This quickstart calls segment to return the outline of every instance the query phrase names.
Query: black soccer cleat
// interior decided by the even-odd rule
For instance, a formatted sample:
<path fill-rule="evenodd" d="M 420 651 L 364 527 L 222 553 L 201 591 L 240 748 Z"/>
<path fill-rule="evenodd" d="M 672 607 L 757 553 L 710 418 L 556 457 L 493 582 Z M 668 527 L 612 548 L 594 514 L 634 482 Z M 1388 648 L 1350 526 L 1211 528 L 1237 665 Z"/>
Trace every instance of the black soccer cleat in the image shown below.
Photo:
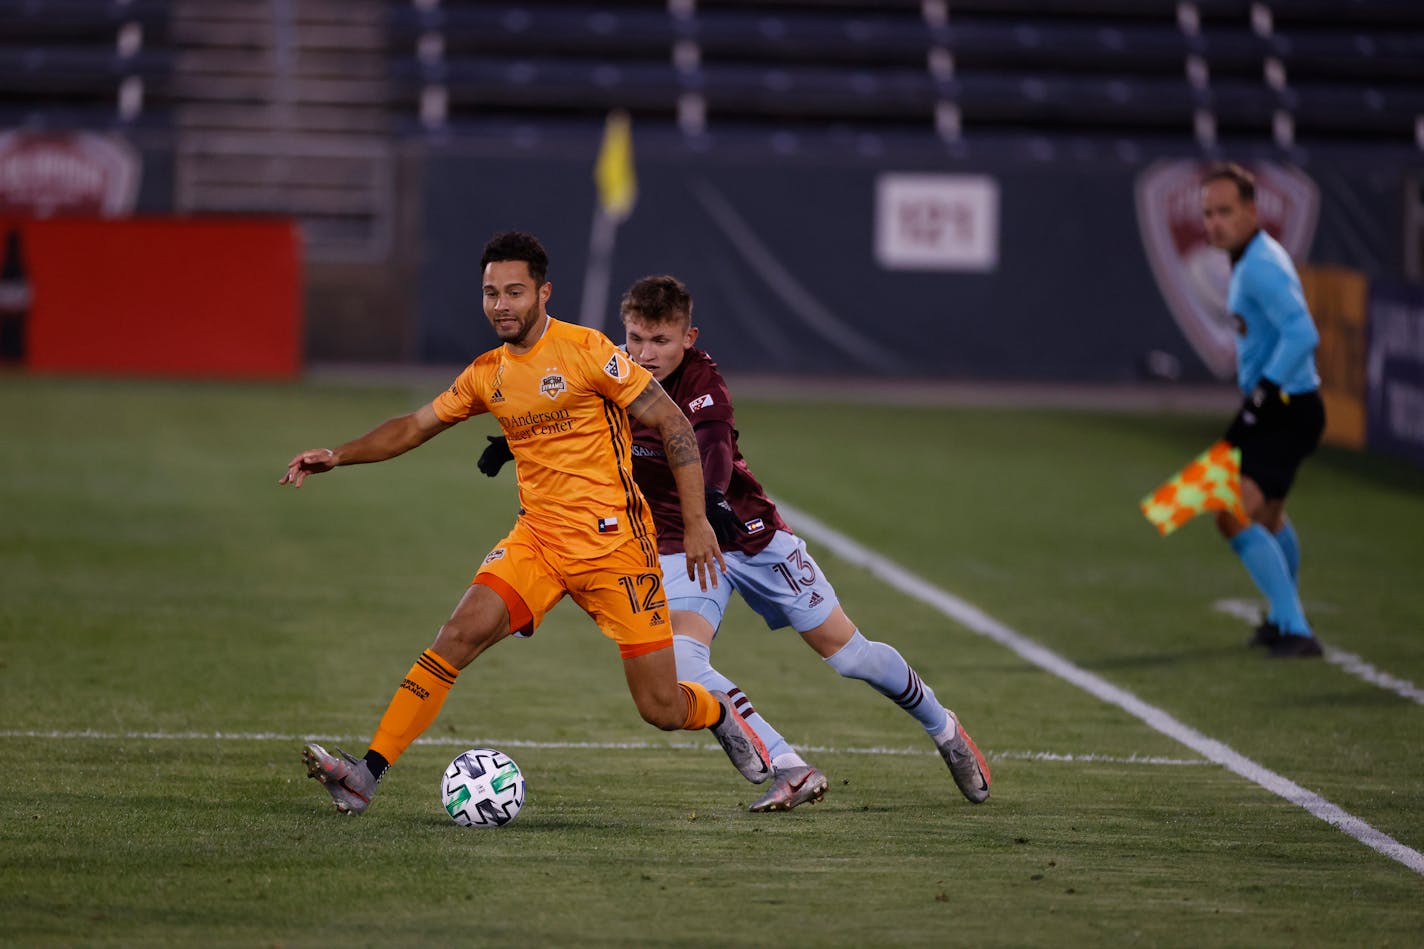
<path fill-rule="evenodd" d="M 1323 649 L 1318 639 L 1312 635 L 1282 634 L 1276 642 L 1269 646 L 1268 657 L 1273 658 L 1301 658 L 1322 657 Z"/>
<path fill-rule="evenodd" d="M 1255 629 L 1253 634 L 1247 641 L 1248 647 L 1272 647 L 1284 636 L 1276 623 L 1264 619 Z"/>

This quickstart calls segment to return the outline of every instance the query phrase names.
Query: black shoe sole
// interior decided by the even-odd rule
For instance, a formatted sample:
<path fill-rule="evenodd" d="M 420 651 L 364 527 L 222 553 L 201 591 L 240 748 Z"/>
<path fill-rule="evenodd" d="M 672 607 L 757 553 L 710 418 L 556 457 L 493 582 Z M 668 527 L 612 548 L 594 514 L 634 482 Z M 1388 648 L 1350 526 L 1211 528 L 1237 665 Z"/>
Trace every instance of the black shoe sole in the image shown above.
<path fill-rule="evenodd" d="M 1270 647 L 1268 654 L 1269 658 L 1311 658 L 1323 656 L 1323 650 L 1318 640 L 1311 636 L 1283 635 L 1279 641 Z"/>

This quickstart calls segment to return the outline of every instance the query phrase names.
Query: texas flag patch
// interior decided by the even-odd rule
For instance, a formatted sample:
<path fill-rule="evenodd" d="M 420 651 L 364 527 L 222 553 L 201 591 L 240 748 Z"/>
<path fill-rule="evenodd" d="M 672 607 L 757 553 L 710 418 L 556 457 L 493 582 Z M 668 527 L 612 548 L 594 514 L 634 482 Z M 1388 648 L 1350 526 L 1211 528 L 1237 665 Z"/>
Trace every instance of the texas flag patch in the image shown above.
<path fill-rule="evenodd" d="M 619 523 L 617 517 L 604 517 L 597 520 L 597 529 L 599 533 L 612 533 L 618 530 Z"/>
<path fill-rule="evenodd" d="M 713 400 L 710 394 L 703 394 L 688 403 L 689 411 L 695 412 L 703 408 L 707 408 L 713 406 Z"/>

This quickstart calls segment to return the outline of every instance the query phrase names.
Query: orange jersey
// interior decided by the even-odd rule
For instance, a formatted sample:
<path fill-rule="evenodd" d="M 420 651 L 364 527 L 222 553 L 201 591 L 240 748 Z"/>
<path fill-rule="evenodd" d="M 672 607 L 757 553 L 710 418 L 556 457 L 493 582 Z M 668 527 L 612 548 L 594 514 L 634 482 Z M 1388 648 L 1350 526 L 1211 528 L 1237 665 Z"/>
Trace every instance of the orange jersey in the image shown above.
<path fill-rule="evenodd" d="M 431 405 L 441 421 L 456 422 L 487 411 L 495 415 L 515 457 L 523 521 L 543 543 L 574 559 L 599 557 L 633 537 L 646 546 L 653 564 L 657 563 L 655 537 L 648 507 L 632 476 L 630 423 L 625 409 L 652 381 L 651 373 L 631 362 L 606 336 L 595 330 L 550 318 L 544 334 L 529 352 L 519 355 L 502 346 L 478 356 Z"/>

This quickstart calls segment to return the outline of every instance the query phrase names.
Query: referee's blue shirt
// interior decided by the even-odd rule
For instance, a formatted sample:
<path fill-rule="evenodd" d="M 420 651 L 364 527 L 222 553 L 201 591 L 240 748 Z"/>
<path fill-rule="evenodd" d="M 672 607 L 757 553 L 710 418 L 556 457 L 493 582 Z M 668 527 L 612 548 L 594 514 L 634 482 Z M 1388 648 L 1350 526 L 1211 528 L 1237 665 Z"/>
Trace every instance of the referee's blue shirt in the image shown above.
<path fill-rule="evenodd" d="M 1227 299 L 1229 311 L 1240 321 L 1241 332 L 1237 341 L 1238 385 L 1243 393 L 1250 393 L 1263 377 L 1276 382 L 1284 393 L 1297 394 L 1317 390 L 1319 383 L 1314 357 L 1319 335 L 1306 304 L 1302 287 L 1292 261 L 1283 246 L 1263 230 L 1259 230 L 1249 241 L 1239 257 L 1233 263 Z"/>

